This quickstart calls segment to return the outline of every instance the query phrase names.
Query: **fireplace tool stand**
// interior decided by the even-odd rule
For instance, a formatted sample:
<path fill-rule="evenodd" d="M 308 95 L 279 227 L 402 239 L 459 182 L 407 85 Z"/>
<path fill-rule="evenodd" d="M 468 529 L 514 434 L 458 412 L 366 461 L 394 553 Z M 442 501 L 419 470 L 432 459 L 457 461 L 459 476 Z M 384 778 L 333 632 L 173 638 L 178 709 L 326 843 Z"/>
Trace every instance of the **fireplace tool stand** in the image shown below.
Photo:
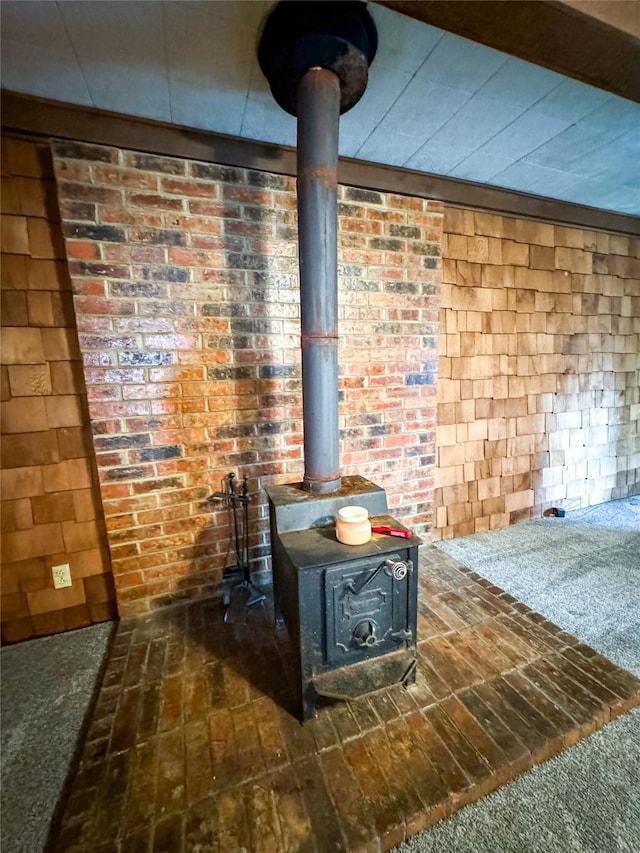
<path fill-rule="evenodd" d="M 224 503 L 229 509 L 233 522 L 232 541 L 237 563 L 225 569 L 223 575 L 223 601 L 226 608 L 224 622 L 243 622 L 246 609 L 265 600 L 266 596 L 258 586 L 254 584 L 251 578 L 249 564 L 249 541 L 248 508 L 250 498 L 248 490 L 248 477 L 245 475 L 238 489 L 235 473 L 229 473 L 224 479 L 224 491 L 214 493 L 211 499 L 216 502 Z"/>

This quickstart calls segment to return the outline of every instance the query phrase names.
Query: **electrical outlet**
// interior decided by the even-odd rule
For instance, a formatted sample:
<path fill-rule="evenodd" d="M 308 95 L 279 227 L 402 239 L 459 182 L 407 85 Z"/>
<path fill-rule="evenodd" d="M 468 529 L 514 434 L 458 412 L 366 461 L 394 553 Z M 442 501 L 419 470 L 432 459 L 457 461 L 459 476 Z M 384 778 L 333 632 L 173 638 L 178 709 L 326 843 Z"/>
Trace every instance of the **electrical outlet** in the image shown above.
<path fill-rule="evenodd" d="M 51 571 L 52 571 L 53 582 L 54 588 L 58 589 L 72 586 L 72 582 L 70 572 L 70 568 L 69 564 L 61 564 L 63 565 L 53 566 Z"/>

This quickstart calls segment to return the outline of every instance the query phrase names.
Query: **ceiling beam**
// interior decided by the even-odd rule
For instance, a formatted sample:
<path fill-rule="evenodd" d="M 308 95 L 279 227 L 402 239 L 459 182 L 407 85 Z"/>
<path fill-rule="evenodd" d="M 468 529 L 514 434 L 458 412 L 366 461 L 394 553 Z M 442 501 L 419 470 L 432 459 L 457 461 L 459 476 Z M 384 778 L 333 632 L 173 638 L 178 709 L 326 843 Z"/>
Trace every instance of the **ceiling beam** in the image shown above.
<path fill-rule="evenodd" d="M 619 30 L 632 34 L 635 38 L 640 38 L 640 0 L 560 0 L 566 5 L 571 6 L 587 15 L 597 18 Z"/>
<path fill-rule="evenodd" d="M 70 139 L 155 154 L 178 157 L 293 176 L 296 172 L 296 151 L 292 148 L 112 113 L 2 91 L 0 106 L 3 131 L 52 138 Z M 347 158 L 340 158 L 337 172 L 340 183 L 372 190 L 410 195 L 443 202 L 453 206 L 632 236 L 640 238 L 640 218 L 473 182 Z"/>
<path fill-rule="evenodd" d="M 381 5 L 422 22 L 448 31 L 634 101 L 640 103 L 640 40 L 630 33 L 610 25 L 572 5 L 550 0 L 430 0 L 377 0 Z M 638 9 L 640 4 L 629 2 Z"/>

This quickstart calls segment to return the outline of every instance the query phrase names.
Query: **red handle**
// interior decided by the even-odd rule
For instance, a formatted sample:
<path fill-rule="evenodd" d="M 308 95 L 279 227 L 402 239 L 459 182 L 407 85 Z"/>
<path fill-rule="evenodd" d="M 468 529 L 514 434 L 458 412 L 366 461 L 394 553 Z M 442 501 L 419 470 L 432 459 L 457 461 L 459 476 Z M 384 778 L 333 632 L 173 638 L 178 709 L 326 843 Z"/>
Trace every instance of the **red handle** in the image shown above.
<path fill-rule="evenodd" d="M 379 526 L 372 526 L 372 532 L 384 534 L 401 538 L 405 538 L 408 539 L 412 537 L 412 532 L 408 530 L 403 530 L 384 525 Z"/>

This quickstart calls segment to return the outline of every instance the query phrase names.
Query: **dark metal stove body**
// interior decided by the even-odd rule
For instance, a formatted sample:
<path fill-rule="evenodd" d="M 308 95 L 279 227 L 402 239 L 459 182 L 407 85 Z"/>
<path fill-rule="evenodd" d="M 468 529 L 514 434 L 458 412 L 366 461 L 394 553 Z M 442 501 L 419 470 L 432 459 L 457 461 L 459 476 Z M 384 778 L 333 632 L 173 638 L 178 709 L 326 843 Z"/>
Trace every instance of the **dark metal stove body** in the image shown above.
<path fill-rule="evenodd" d="M 387 514 L 386 496 L 383 490 L 361 477 L 344 477 L 340 490 L 330 495 L 311 494 L 297 484 L 268 488 L 271 525 L 275 611 L 285 620 L 300 673 L 299 717 L 303 720 L 313 717 L 319 697 L 348 700 L 397 683 L 410 683 L 415 680 L 416 648 L 418 538 L 402 539 L 374 533 L 370 542 L 360 546 L 346 546 L 336 540 L 334 523 L 338 508 L 354 503 L 365 506 L 376 524 L 402 526 Z"/>

